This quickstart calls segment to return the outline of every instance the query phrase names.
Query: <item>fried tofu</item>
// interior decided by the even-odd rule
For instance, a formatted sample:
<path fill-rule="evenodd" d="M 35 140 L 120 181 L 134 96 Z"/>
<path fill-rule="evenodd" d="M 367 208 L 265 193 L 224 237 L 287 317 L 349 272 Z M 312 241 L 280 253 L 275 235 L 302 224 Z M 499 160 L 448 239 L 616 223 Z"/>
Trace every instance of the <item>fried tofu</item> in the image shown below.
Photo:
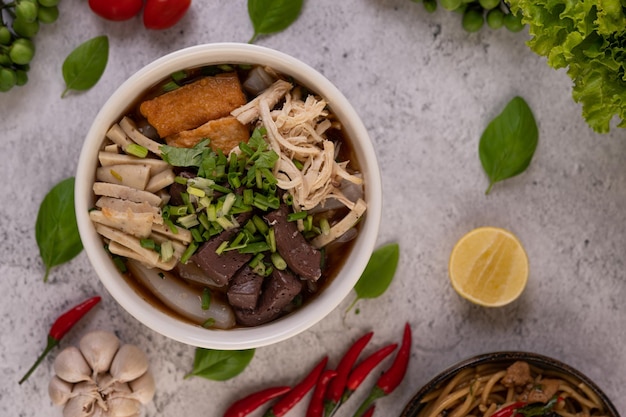
<path fill-rule="evenodd" d="M 231 111 L 245 104 L 247 101 L 237 74 L 233 72 L 205 77 L 177 89 L 141 103 L 140 112 L 157 131 L 160 137 L 164 138 L 187 130 L 194 129 L 204 124 L 208 121 L 218 119 L 229 115 Z"/>
<path fill-rule="evenodd" d="M 221 149 L 226 155 L 241 142 L 247 142 L 249 138 L 249 131 L 247 127 L 239 122 L 237 119 L 231 116 L 227 116 L 216 120 L 212 120 L 195 129 L 184 131 L 166 138 L 167 144 L 171 146 L 191 148 L 204 139 L 209 139 L 211 148 L 214 150 Z"/>

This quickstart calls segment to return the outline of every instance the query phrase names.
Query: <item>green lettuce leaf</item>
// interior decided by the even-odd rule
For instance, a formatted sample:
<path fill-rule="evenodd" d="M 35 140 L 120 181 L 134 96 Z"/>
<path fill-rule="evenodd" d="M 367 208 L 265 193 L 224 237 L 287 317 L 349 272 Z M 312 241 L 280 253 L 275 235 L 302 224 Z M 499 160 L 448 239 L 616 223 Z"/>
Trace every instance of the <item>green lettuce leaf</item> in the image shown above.
<path fill-rule="evenodd" d="M 616 116 L 620 118 L 619 127 L 626 127 L 626 0 L 508 0 L 512 13 L 522 13 L 524 23 L 528 25 L 531 38 L 527 45 L 536 53 L 547 58 L 547 64 L 554 68 L 567 68 L 567 72 L 573 82 L 572 98 L 582 105 L 582 115 L 593 130 L 600 133 L 609 132 L 612 119 Z"/>

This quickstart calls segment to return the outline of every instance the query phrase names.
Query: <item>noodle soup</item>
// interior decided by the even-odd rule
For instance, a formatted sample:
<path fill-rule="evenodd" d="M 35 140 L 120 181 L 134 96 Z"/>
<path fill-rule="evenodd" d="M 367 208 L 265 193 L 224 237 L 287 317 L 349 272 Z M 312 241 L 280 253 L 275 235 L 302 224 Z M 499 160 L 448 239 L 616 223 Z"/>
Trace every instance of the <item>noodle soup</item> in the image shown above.
<path fill-rule="evenodd" d="M 143 94 L 126 114 L 108 128 L 99 154 L 93 193 L 97 196 L 89 215 L 106 248 L 132 286 L 145 299 L 179 318 L 206 328 L 225 329 L 263 325 L 300 308 L 329 284 L 358 235 L 359 222 L 366 212 L 363 177 L 349 138 L 324 98 L 270 67 L 229 63 L 190 68 L 173 73 Z"/>
<path fill-rule="evenodd" d="M 502 352 L 481 356 L 467 361 L 444 372 L 435 378 L 417 393 L 404 410 L 402 417 L 437 417 L 444 416 L 507 417 L 532 415 L 537 416 L 618 416 L 614 407 L 596 385 L 574 369 L 557 361 L 540 355 L 516 352 Z"/>

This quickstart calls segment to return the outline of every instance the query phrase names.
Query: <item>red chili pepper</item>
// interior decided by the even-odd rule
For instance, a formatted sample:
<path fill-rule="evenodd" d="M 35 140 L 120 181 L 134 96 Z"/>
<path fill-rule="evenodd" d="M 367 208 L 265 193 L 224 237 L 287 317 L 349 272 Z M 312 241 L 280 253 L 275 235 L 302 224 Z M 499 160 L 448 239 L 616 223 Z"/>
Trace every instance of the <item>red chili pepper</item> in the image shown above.
<path fill-rule="evenodd" d="M 337 371 L 328 369 L 323 372 L 318 381 L 315 388 L 312 396 L 307 410 L 306 417 L 322 417 L 324 409 L 323 401 L 325 392 L 328 385 L 331 380 L 337 375 Z"/>
<path fill-rule="evenodd" d="M 394 361 L 387 371 L 382 374 L 366 399 L 361 405 L 353 417 L 362 417 L 376 399 L 383 397 L 391 393 L 402 381 L 406 373 L 410 357 L 411 339 L 411 330 L 409 324 L 406 322 L 403 335 L 402 343 Z"/>
<path fill-rule="evenodd" d="M 339 406 L 345 387 L 348 376 L 354 364 L 362 351 L 373 336 L 373 332 L 368 332 L 356 341 L 348 350 L 340 361 L 337 367 L 337 375 L 328 386 L 324 401 L 324 416 L 328 417 L 332 416 Z"/>
<path fill-rule="evenodd" d="M 244 417 L 262 405 L 273 399 L 285 394 L 291 390 L 291 387 L 287 386 L 279 386 L 265 389 L 251 394 L 233 403 L 226 411 L 223 417 Z"/>
<path fill-rule="evenodd" d="M 19 382 L 20 385 L 26 380 L 42 361 L 49 352 L 56 346 L 57 346 L 64 335 L 101 300 L 101 296 L 94 296 L 69 310 L 57 318 L 57 319 L 53 324 L 47 338 L 47 344 L 45 349 L 32 366 Z"/>
<path fill-rule="evenodd" d="M 306 377 L 291 390 L 289 394 L 282 398 L 267 411 L 264 415 L 264 417 L 282 417 L 291 409 L 313 388 L 320 377 L 321 374 L 325 368 L 329 358 L 326 356 L 320 361 Z"/>
<path fill-rule="evenodd" d="M 395 343 L 383 347 L 372 354 L 356 366 L 349 375 L 346 384 L 346 388 L 344 391 L 342 398 L 342 402 L 345 402 L 360 385 L 373 369 L 396 349 L 397 344 Z"/>
<path fill-rule="evenodd" d="M 516 402 L 512 404 L 499 410 L 492 414 L 492 417 L 512 417 L 519 408 L 520 408 L 527 404 L 524 402 Z"/>

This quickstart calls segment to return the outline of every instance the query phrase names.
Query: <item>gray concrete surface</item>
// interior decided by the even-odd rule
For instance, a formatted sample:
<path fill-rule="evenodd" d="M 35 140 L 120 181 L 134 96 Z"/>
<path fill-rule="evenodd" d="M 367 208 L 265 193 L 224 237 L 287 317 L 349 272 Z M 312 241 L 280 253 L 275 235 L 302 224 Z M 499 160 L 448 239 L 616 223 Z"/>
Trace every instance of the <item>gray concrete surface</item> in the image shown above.
<path fill-rule="evenodd" d="M 147 351 L 157 380 L 157 395 L 145 411 L 146 416 L 219 416 L 231 400 L 270 384 L 292 384 L 325 353 L 334 365 L 351 342 L 368 330 L 376 331 L 368 352 L 400 337 L 405 320 L 414 328 L 414 345 L 407 379 L 393 395 L 380 401 L 377 416 L 397 416 L 417 389 L 438 372 L 457 361 L 479 353 L 507 349 L 530 350 L 560 359 L 588 374 L 608 393 L 621 413 L 626 413 L 623 388 L 626 384 L 626 275 L 623 258 L 626 245 L 626 141 L 624 129 L 605 135 L 594 134 L 582 120 L 580 107 L 571 99 L 570 81 L 565 72 L 552 70 L 525 46 L 526 33 L 484 30 L 474 35 L 462 31 L 459 15 L 441 10 L 431 15 L 409 0 L 308 0 L 299 21 L 283 33 L 258 39 L 257 43 L 289 53 L 321 71 L 345 93 L 364 120 L 379 154 L 384 184 L 384 208 L 379 243 L 398 241 L 402 251 L 397 276 L 386 294 L 377 299 L 359 302 L 360 314 L 343 314 L 349 299 L 331 315 L 301 335 L 273 346 L 258 349 L 247 371 L 226 382 L 182 378 L 192 367 L 194 348 L 167 339 L 145 327 L 120 308 L 101 285 L 84 254 L 53 271 L 46 285 L 33 230 L 39 204 L 48 190 L 58 181 L 74 174 L 82 140 L 100 106 L 123 80 L 147 63 L 164 54 L 189 45 L 223 41 L 247 42 L 252 33 L 244 1 L 214 2 L 196 0 L 186 18 L 173 29 L 161 32 L 144 30 L 139 19 L 121 23 L 106 22 L 91 14 L 85 2 L 64 0 L 58 23 L 43 27 L 36 39 L 37 51 L 27 86 L 0 95 L 3 196 L 0 202 L 0 316 L 0 416 L 61 416 L 46 395 L 54 351 L 26 383 L 18 387 L 17 381 L 43 349 L 48 328 L 55 317 L 76 302 L 96 292 L 103 296 L 103 303 L 62 341 L 61 347 L 74 344 L 90 329 L 112 329 L 126 342 L 137 344 Z M 505 308 L 491 309 L 477 307 L 460 298 L 448 283 L 447 262 L 453 244 L 466 232 L 480 225 L 502 226 L 515 232 L 528 250 L 531 268 L 528 286 L 520 299 Z M 540 128 L 539 146 L 529 170 L 518 177 L 497 185 L 490 196 L 483 195 L 488 184 L 477 155 L 478 139 L 490 119 L 515 95 L 523 96 L 534 111 Z M 66 55 L 79 43 L 102 33 L 110 37 L 110 59 L 104 76 L 92 90 L 60 99 L 64 86 L 60 68 Z M 350 416 L 363 393 L 358 392 L 337 415 Z M 305 415 L 303 405 L 288 416 Z"/>

